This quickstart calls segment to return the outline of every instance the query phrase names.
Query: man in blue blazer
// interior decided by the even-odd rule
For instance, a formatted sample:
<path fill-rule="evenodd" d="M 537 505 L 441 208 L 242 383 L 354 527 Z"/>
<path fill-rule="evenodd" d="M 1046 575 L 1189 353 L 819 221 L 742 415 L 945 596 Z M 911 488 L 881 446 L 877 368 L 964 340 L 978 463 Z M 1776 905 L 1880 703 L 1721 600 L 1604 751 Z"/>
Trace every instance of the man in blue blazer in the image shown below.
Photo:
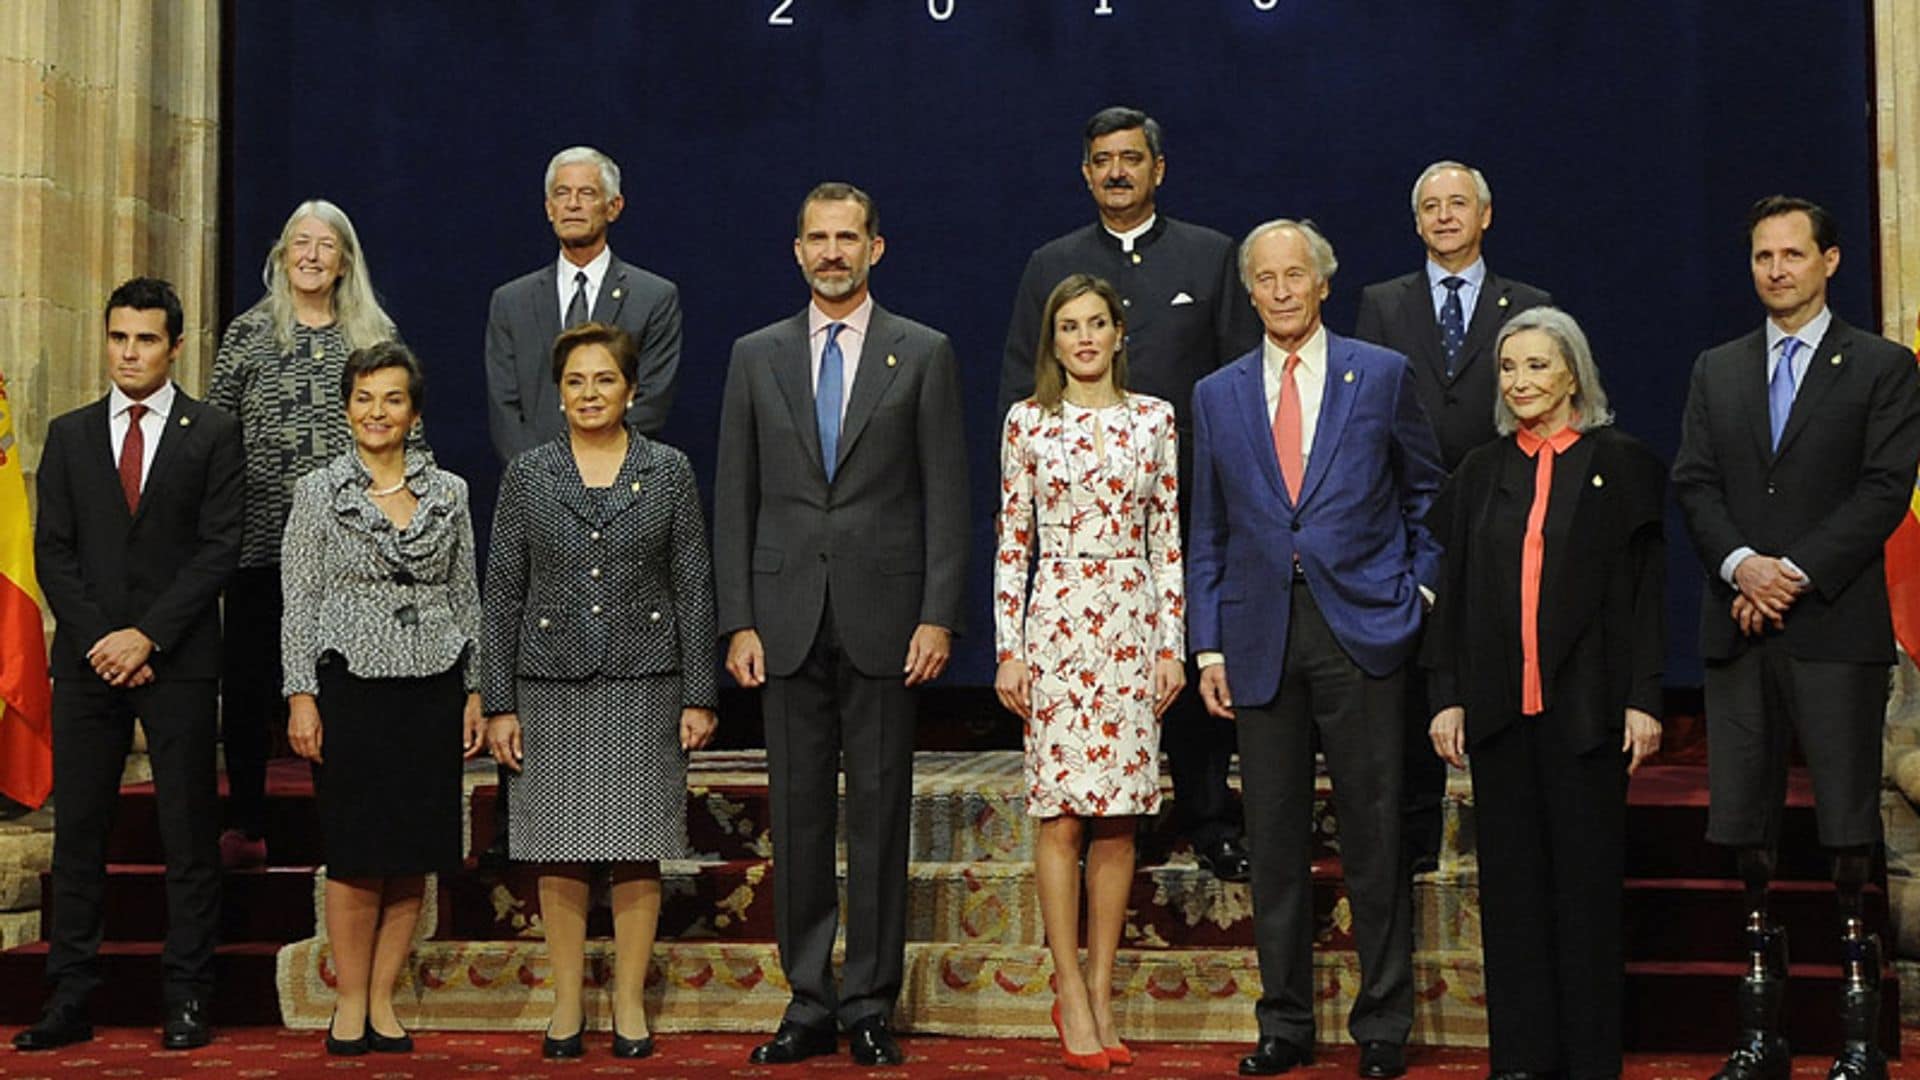
<path fill-rule="evenodd" d="M 1401 730 L 1405 672 L 1438 571 L 1439 548 L 1422 521 L 1443 476 L 1437 445 L 1403 354 L 1326 332 L 1319 313 L 1337 264 L 1332 247 L 1310 222 L 1280 219 L 1257 226 L 1240 246 L 1240 274 L 1267 332 L 1260 348 L 1200 381 L 1194 392 L 1195 462 L 1188 564 L 1189 640 L 1199 659 L 1201 698 L 1211 713 L 1237 720 L 1263 993 L 1256 1007 L 1260 1042 L 1238 1065 L 1242 1075 L 1274 1075 L 1310 1061 L 1314 1041 L 1310 851 L 1316 744 L 1329 764 L 1362 979 L 1348 1022 L 1365 1078 L 1400 1076 L 1413 1013 L 1410 886 L 1400 864 Z"/>

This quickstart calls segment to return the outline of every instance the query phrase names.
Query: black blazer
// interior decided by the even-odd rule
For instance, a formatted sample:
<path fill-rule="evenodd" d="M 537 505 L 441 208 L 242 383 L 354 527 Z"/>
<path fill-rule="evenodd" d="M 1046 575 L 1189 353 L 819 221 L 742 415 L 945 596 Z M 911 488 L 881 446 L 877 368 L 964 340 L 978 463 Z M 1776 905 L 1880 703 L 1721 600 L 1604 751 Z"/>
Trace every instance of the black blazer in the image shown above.
<path fill-rule="evenodd" d="M 1497 437 L 1493 419 L 1496 396 L 1497 365 L 1493 350 L 1498 331 L 1513 315 L 1529 308 L 1553 304 L 1548 292 L 1487 271 L 1453 378 L 1447 379 L 1445 359 L 1425 268 L 1413 273 L 1364 287 L 1353 336 L 1408 355 L 1414 369 L 1416 392 L 1439 441 L 1443 465 L 1450 471 L 1457 467 L 1468 451 Z"/>
<path fill-rule="evenodd" d="M 1587 431 L 1555 464 L 1547 518 L 1540 598 L 1539 643 L 1545 703 L 1575 754 L 1620 744 L 1627 706 L 1660 716 L 1665 635 L 1663 509 L 1666 465 L 1642 443 L 1610 426 Z M 1433 709 L 1464 705 L 1469 744 L 1476 744 L 1520 719 L 1522 675 L 1520 624 L 1521 542 L 1532 501 L 1536 459 L 1525 456 L 1509 436 L 1469 452 L 1436 501 L 1430 521 L 1445 546 L 1444 573 L 1422 652 Z"/>
<path fill-rule="evenodd" d="M 102 635 L 135 626 L 157 644 L 150 662 L 157 679 L 218 677 L 221 669 L 219 594 L 238 562 L 242 521 L 242 448 L 238 423 L 228 414 L 179 392 L 156 450 L 137 512 L 128 514 L 111 448 L 107 397 L 56 418 L 50 425 L 37 478 L 38 508 L 35 538 L 36 575 L 57 621 L 50 665 L 54 678 L 97 678 L 84 654 Z"/>
<path fill-rule="evenodd" d="M 1702 353 L 1694 366 L 1673 480 L 1689 531 L 1706 567 L 1707 588 L 1701 611 L 1700 648 L 1706 660 L 1730 659 L 1747 646 L 1729 612 L 1735 590 L 1718 576 L 1722 561 L 1744 544 L 1765 555 L 1785 556 L 1811 577 L 1813 589 L 1793 604 L 1780 635 L 1791 655 L 1804 659 L 1890 664 L 1895 661 L 1883 555 L 1885 541 L 1909 509 L 1920 452 L 1920 376 L 1912 353 L 1894 342 L 1849 326 L 1836 316 L 1811 359 L 1776 453 L 1771 449 L 1764 328 Z"/>

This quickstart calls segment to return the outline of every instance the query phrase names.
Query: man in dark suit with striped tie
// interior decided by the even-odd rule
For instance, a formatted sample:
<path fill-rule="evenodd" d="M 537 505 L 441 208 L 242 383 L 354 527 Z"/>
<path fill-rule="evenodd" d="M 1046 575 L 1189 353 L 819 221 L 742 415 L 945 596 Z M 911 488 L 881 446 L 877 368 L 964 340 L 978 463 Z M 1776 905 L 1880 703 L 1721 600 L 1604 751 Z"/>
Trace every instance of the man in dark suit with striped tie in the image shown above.
<path fill-rule="evenodd" d="M 1414 184 L 1411 200 L 1415 225 L 1427 252 L 1424 269 L 1363 288 L 1354 336 L 1405 354 L 1412 364 L 1415 391 L 1437 436 L 1443 465 L 1450 473 L 1469 450 L 1495 438 L 1496 358 L 1493 346 L 1501 325 L 1520 311 L 1553 303 L 1548 292 L 1491 272 L 1482 255 L 1483 239 L 1492 222 L 1491 189 L 1479 170 L 1455 161 L 1439 161 L 1427 167 Z M 1422 680 L 1408 680 L 1407 730 L 1404 759 L 1403 836 L 1410 871 L 1433 870 L 1441 843 L 1446 764 L 1433 754 L 1427 732 L 1431 717 Z"/>

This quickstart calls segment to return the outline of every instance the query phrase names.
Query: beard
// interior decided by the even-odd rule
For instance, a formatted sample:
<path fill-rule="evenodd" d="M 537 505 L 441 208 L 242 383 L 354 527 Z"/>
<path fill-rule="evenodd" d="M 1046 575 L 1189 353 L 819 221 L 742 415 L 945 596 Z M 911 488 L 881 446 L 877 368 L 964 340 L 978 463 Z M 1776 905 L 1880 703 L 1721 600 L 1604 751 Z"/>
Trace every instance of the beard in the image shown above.
<path fill-rule="evenodd" d="M 858 290 L 867 280 L 867 267 L 852 267 L 844 278 L 830 278 L 815 270 L 809 270 L 802 273 L 809 286 L 816 294 L 831 300 L 841 299 Z"/>

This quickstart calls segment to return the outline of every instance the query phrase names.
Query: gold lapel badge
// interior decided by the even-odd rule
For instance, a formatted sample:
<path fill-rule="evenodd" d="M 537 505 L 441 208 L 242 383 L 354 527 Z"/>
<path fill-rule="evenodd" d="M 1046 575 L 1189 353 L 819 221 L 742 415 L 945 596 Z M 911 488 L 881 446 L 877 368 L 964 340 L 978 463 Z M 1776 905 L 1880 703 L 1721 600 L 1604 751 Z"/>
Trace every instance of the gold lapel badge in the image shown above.
<path fill-rule="evenodd" d="M 1497 306 L 1501 308 L 1505 308 L 1509 306 L 1509 298 L 1503 294 L 1497 301 Z"/>
<path fill-rule="evenodd" d="M 1591 484 L 1596 488 L 1604 487 L 1604 477 L 1596 473 L 1592 478 Z"/>
<path fill-rule="evenodd" d="M 632 492 L 637 494 L 641 488 L 641 483 L 636 480 L 631 483 L 630 488 Z"/>
<path fill-rule="evenodd" d="M 1353 383 L 1355 380 L 1355 373 L 1350 369 L 1345 372 L 1343 381 L 1347 383 Z"/>
<path fill-rule="evenodd" d="M 190 426 L 191 422 L 191 416 L 181 415 L 178 425 L 184 428 Z"/>
<path fill-rule="evenodd" d="M 898 366 L 898 359 L 896 355 L 890 353 L 886 359 L 886 365 L 891 368 Z"/>
<path fill-rule="evenodd" d="M 1840 354 L 1834 354 L 1830 359 L 1830 364 L 1834 366 L 1839 366 L 1842 362 L 1842 358 Z"/>
<path fill-rule="evenodd" d="M 611 294 L 611 299 L 620 300 L 623 294 L 623 290 L 619 288 L 615 288 Z"/>

